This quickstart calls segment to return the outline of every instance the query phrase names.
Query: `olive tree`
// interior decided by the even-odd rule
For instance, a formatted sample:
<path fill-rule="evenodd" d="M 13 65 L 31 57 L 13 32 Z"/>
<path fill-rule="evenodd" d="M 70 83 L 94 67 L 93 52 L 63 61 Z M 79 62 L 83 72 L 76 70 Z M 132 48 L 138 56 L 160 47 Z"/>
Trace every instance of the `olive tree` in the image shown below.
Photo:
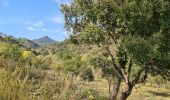
<path fill-rule="evenodd" d="M 170 63 L 170 16 L 170 0 L 74 0 L 69 4 L 65 4 L 61 5 L 61 10 L 65 17 L 65 26 L 66 30 L 70 33 L 70 36 L 75 43 L 85 43 L 95 45 L 97 45 L 106 50 L 108 54 L 112 61 L 113 71 L 112 75 L 114 80 L 113 89 L 111 99 L 115 100 L 118 99 L 117 95 L 120 90 L 121 86 L 124 85 L 121 94 L 121 100 L 125 100 L 131 93 L 134 86 L 137 84 L 145 82 L 149 73 L 156 75 L 161 74 L 163 77 L 168 79 L 170 75 L 169 73 Z"/>

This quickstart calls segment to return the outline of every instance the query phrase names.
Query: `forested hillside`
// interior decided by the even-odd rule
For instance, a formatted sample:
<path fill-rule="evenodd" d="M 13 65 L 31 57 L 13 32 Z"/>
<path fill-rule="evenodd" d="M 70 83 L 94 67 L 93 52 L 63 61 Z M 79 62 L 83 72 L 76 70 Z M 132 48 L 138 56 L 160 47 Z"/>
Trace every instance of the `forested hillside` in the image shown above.
<path fill-rule="evenodd" d="M 37 39 L 31 40 L 41 46 L 49 45 L 52 44 L 56 43 L 56 41 L 52 39 L 47 36 L 44 36 L 44 37 Z"/>
<path fill-rule="evenodd" d="M 32 48 L 35 49 L 40 47 L 41 46 L 36 43 L 28 39 L 22 38 L 17 39 L 21 42 L 20 43 L 28 48 Z"/>

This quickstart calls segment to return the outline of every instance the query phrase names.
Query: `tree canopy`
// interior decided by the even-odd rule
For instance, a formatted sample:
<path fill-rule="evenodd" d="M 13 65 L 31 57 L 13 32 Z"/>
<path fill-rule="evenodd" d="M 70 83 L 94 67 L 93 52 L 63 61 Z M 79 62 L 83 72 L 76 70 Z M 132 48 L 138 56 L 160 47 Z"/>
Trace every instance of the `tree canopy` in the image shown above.
<path fill-rule="evenodd" d="M 126 99 L 130 95 L 133 88 L 135 84 L 142 83 L 147 79 L 147 74 L 151 73 L 155 75 L 161 74 L 163 77 L 168 79 L 170 75 L 169 69 L 170 69 L 170 22 L 170 1 L 166 0 L 74 0 L 69 4 L 65 4 L 60 7 L 65 17 L 65 27 L 67 31 L 71 33 L 70 35 L 73 40 L 79 43 L 83 43 L 99 45 L 104 49 L 106 49 L 109 56 L 112 60 L 113 69 L 114 69 L 115 86 L 113 89 L 112 99 L 115 99 L 119 90 L 120 84 L 120 80 L 126 84 L 121 97 L 122 100 Z"/>

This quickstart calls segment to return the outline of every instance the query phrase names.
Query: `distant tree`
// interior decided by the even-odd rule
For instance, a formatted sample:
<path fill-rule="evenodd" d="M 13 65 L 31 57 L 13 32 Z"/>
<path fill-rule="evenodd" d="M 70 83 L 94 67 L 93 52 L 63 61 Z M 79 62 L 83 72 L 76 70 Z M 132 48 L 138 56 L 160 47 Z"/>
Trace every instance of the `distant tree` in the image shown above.
<path fill-rule="evenodd" d="M 133 87 L 137 84 L 145 82 L 149 73 L 156 75 L 161 74 L 165 78 L 169 79 L 170 73 L 169 71 L 170 67 L 170 20 L 170 0 L 74 0 L 69 4 L 65 4 L 60 7 L 65 17 L 65 27 L 67 31 L 71 33 L 71 37 L 74 42 L 84 43 L 91 44 L 95 44 L 107 50 L 107 52 L 112 61 L 114 85 L 111 99 L 114 100 L 118 99 L 117 95 L 120 90 L 121 84 L 123 81 L 123 90 L 121 93 L 121 100 L 125 100 L 131 94 Z"/>
<path fill-rule="evenodd" d="M 32 63 L 32 61 L 33 55 L 31 51 L 23 51 L 22 56 L 26 63 L 27 62 L 29 65 L 31 69 Z"/>
<path fill-rule="evenodd" d="M 15 59 L 16 61 L 20 60 L 21 56 L 21 49 L 15 44 L 14 44 L 0 43 L 0 56 L 1 56 L 7 59 Z"/>

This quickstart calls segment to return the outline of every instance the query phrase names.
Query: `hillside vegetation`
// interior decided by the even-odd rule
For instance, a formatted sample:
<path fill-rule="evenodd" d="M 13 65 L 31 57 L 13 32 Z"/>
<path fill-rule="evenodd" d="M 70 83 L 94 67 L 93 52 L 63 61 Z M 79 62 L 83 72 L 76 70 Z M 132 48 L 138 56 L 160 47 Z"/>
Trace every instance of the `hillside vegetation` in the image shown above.
<path fill-rule="evenodd" d="M 74 0 L 69 4 L 61 4 L 61 10 L 65 18 L 65 29 L 70 33 L 70 37 L 61 42 L 56 42 L 47 36 L 43 37 L 38 40 L 30 41 L 26 39 L 20 39 L 0 33 L 0 100 L 170 100 L 170 18 L 170 0 Z"/>
<path fill-rule="evenodd" d="M 66 40 L 62 42 L 47 46 L 42 49 L 39 48 L 39 51 L 42 50 L 49 52 L 45 54 L 38 53 L 33 53 L 36 51 L 30 51 L 32 50 L 11 41 L 19 41 L 16 39 L 8 40 L 4 41 L 3 39 L 7 38 L 9 36 L 6 36 L 1 39 L 0 46 L 1 46 L 0 53 L 1 57 L 0 58 L 0 99 L 3 100 L 38 100 L 79 100 L 83 99 L 92 100 L 107 100 L 111 97 L 112 87 L 114 82 L 111 75 L 112 73 L 112 68 L 109 63 L 111 58 L 102 55 L 106 55 L 106 51 L 100 47 L 93 45 L 75 45 L 70 42 L 70 40 Z M 132 93 L 132 96 L 129 97 L 129 100 L 134 100 L 138 99 L 142 100 L 146 99 L 153 100 L 166 100 L 170 99 L 170 83 L 159 75 L 154 77 L 150 75 L 147 81 L 143 84 L 136 85 Z M 54 53 L 49 53 L 52 51 Z"/>

